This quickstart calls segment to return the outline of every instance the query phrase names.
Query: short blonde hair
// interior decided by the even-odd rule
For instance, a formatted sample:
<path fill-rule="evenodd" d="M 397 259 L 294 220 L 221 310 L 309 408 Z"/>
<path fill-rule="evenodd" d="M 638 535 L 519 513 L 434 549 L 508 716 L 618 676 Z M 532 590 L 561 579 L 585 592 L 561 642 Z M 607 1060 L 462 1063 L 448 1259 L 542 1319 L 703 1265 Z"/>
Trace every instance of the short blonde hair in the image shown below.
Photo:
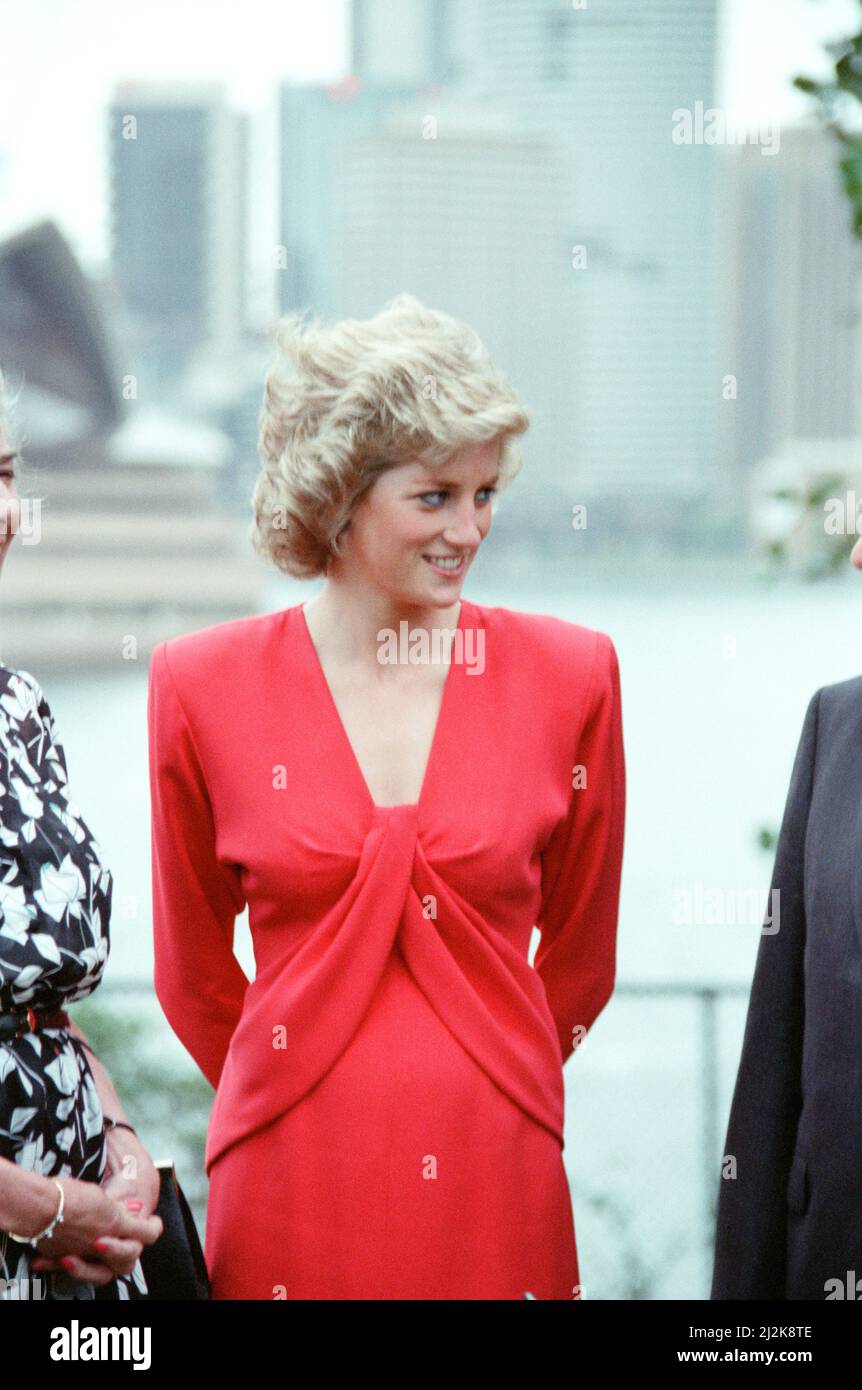
<path fill-rule="evenodd" d="M 432 310 L 406 292 L 391 300 L 382 312 L 368 320 L 345 319 L 326 329 L 317 314 L 309 325 L 300 311 L 283 316 L 275 328 L 276 358 L 266 378 L 258 441 L 262 467 L 250 501 L 254 517 L 250 535 L 255 550 L 294 578 L 313 578 L 325 573 L 333 556 L 339 554 L 339 537 L 361 497 L 383 472 L 405 462 L 420 461 L 433 470 L 466 446 L 501 441 L 499 491 L 503 490 L 523 466 L 517 438 L 529 428 L 530 420 L 473 329 L 445 313 Z"/>

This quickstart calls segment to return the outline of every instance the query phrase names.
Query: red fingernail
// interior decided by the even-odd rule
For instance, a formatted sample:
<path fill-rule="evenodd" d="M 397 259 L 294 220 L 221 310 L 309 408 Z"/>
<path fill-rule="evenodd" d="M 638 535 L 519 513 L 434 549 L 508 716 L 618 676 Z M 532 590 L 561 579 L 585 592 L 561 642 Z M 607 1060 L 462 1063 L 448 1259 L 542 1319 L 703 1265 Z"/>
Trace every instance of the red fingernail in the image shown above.
<path fill-rule="evenodd" d="M 94 1247 L 103 1252 L 109 1248 L 109 1244 L 107 1240 L 101 1237 L 93 1242 Z"/>
<path fill-rule="evenodd" d="M 127 1207 L 131 1210 L 141 1210 L 143 1206 L 143 1202 L 138 1200 L 129 1199 L 125 1199 Z"/>
<path fill-rule="evenodd" d="M 67 1270 L 72 1270 L 75 1266 L 75 1261 L 73 1257 L 67 1255 L 60 1258 L 59 1263 Z"/>

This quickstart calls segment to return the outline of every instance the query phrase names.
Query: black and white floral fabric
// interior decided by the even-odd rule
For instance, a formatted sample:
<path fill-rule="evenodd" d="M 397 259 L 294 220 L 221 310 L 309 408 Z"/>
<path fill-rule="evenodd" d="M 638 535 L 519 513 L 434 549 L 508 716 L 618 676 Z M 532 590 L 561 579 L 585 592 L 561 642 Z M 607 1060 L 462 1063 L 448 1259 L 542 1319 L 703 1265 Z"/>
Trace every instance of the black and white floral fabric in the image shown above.
<path fill-rule="evenodd" d="M 55 734 L 52 714 L 38 682 L 29 673 L 0 665 L 0 1013 L 19 1006 L 62 1007 L 87 996 L 98 986 L 108 957 L 112 878 L 97 844 L 68 794 L 65 754 Z M 107 1157 L 102 1109 L 84 1047 L 69 1030 L 55 1027 L 0 1042 L 0 1156 L 39 1173 L 99 1182 L 104 1175 Z M 69 1277 L 64 1271 L 30 1272 L 34 1248 L 11 1241 L 0 1232 L 0 1300 L 45 1299 L 143 1298 L 148 1292 L 139 1260 L 132 1273 L 101 1287 Z"/>

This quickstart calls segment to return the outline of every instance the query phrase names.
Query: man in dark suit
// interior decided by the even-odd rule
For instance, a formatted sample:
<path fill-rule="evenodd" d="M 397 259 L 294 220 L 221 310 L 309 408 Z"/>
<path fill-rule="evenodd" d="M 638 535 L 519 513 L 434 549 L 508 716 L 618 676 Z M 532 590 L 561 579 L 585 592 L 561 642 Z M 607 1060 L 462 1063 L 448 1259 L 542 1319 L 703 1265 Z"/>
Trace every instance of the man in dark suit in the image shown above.
<path fill-rule="evenodd" d="M 778 931 L 767 928 L 760 941 L 726 1143 L 719 1190 L 712 1299 L 803 1300 L 862 1297 L 862 676 L 818 689 L 807 707 L 776 851 L 771 890 L 778 890 Z M 853 563 L 862 569 L 862 540 L 853 550 Z"/>

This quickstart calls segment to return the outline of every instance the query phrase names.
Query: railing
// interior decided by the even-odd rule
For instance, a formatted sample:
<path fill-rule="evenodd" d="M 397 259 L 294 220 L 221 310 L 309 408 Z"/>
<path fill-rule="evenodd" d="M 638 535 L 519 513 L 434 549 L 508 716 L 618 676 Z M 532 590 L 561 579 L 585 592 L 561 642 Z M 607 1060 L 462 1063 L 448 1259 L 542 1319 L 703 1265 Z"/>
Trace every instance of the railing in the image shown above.
<path fill-rule="evenodd" d="M 620 982 L 614 988 L 613 1000 L 624 998 L 635 1000 L 682 1000 L 696 1004 L 700 1084 L 697 1088 L 698 1124 L 702 1194 L 703 1232 L 708 1243 L 714 1228 L 716 1203 L 726 1119 L 720 1112 L 721 1081 L 719 1039 L 719 1010 L 723 1001 L 747 998 L 750 985 L 730 983 L 697 985 L 665 981 L 645 982 Z M 154 1007 L 159 1008 L 152 986 L 144 981 L 125 978 L 108 978 L 93 1000 L 94 1004 L 104 1003 L 109 1008 L 115 996 L 148 996 Z"/>
<path fill-rule="evenodd" d="M 683 998 L 697 1002 L 699 1019 L 701 1087 L 700 1094 L 700 1121 L 704 1192 L 704 1217 L 707 1229 L 711 1229 L 715 1220 L 720 1158 L 725 1131 L 719 1117 L 719 1079 L 718 1010 L 721 999 L 747 997 L 751 985 L 730 983 L 698 986 L 682 983 L 660 982 L 618 983 L 613 996 Z"/>

